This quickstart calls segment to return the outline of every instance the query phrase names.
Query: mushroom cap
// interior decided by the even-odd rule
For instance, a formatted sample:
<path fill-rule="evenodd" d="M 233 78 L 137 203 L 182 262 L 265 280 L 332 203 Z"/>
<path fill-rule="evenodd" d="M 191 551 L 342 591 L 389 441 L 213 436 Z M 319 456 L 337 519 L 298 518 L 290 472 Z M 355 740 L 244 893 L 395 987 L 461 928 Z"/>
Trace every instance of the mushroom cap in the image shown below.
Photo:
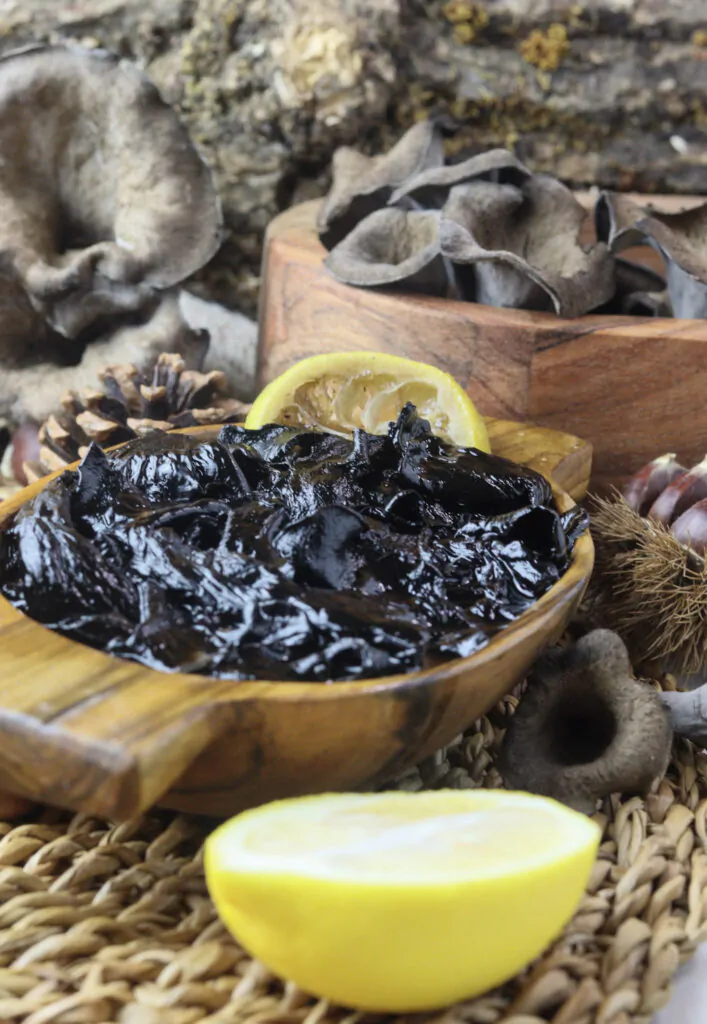
<path fill-rule="evenodd" d="M 11 253 L 13 270 L 33 305 L 57 332 L 72 338 L 102 317 L 139 308 L 155 291 L 174 286 L 205 264 L 218 250 L 222 235 L 222 213 L 210 171 L 193 146 L 185 128 L 148 78 L 135 66 L 103 51 L 60 45 L 33 47 L 0 58 L 0 147 L 5 157 L 0 166 L 0 256 Z"/>
<path fill-rule="evenodd" d="M 573 647 L 550 650 L 535 665 L 527 688 L 505 736 L 501 767 L 506 785 L 548 796 L 590 814 L 600 799 L 616 792 L 643 793 L 667 770 L 672 740 L 671 722 L 657 691 L 633 678 L 628 651 L 617 633 L 599 628 L 581 638 Z"/>
<path fill-rule="evenodd" d="M 521 185 L 523 181 L 531 176 L 531 172 L 511 153 L 504 149 L 492 149 L 455 164 L 430 167 L 413 176 L 402 185 L 394 190 L 389 200 L 390 206 L 405 198 L 411 199 L 423 207 L 437 208 L 443 206 L 451 188 L 478 179 L 488 180 L 501 184 Z"/>
<path fill-rule="evenodd" d="M 333 276 L 341 282 L 362 287 L 389 287 L 395 284 L 420 291 L 441 295 L 446 293 L 449 286 L 448 276 L 439 248 L 439 214 L 435 211 L 407 211 L 395 208 L 385 208 L 372 213 L 358 224 L 324 259 L 324 264 Z"/>
<path fill-rule="evenodd" d="M 688 210 L 671 213 L 644 208 L 621 194 L 606 192 L 600 196 L 595 209 L 597 237 L 607 242 L 615 253 L 634 245 L 649 244 L 660 253 L 665 261 L 668 290 L 675 318 L 707 318 L 707 202 Z"/>
<path fill-rule="evenodd" d="M 331 188 L 319 211 L 317 224 L 320 240 L 330 250 L 343 240 L 350 231 L 367 216 L 385 205 L 394 189 L 427 168 L 441 166 L 443 162 L 443 148 L 441 134 L 433 121 L 427 120 L 413 125 L 387 153 L 371 158 L 349 147 L 342 147 L 335 152 L 332 163 L 333 180 Z"/>
<path fill-rule="evenodd" d="M 477 288 L 476 300 L 490 305 L 520 308 L 547 308 L 551 302 L 559 316 L 576 317 L 609 300 L 614 292 L 614 261 L 606 245 L 600 243 L 588 249 L 578 244 L 579 231 L 586 214 L 569 189 L 549 176 L 539 175 L 524 181 L 521 187 L 476 180 L 453 188 L 441 214 L 440 243 L 442 254 L 456 264 L 474 265 Z"/>

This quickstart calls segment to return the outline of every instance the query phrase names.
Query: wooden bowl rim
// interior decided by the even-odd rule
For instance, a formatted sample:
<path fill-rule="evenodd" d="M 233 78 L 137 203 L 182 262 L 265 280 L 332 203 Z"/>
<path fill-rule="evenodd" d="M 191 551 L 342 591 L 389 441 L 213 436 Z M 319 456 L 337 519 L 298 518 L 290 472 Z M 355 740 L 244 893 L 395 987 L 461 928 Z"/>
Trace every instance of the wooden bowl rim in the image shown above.
<path fill-rule="evenodd" d="M 233 683 L 233 690 L 225 699 L 243 701 L 266 698 L 282 701 L 299 701 L 306 697 L 319 700 L 336 699 L 408 689 L 452 678 L 471 669 L 478 671 L 519 645 L 524 645 L 532 633 L 543 631 L 557 606 L 586 584 L 594 564 L 594 547 L 589 528 L 576 540 L 571 561 L 565 573 L 539 600 L 492 638 L 486 646 L 471 655 L 409 673 L 342 682 L 300 682 L 261 680 L 232 680 L 177 672 L 171 673 L 149 668 L 132 661 L 146 685 L 154 678 L 210 689 L 216 684 L 223 688 Z M 0 531 L 7 519 L 38 494 L 55 478 L 79 465 L 79 460 L 36 481 L 0 503 Z M 0 612 L 29 622 L 38 630 L 51 633 L 59 647 L 87 649 L 105 660 L 106 664 L 129 661 L 63 636 L 19 611 L 4 597 L 0 596 Z M 564 513 L 576 505 L 573 499 L 550 479 L 549 483 L 559 511 Z M 173 432 L 205 438 L 215 437 L 223 424 L 178 429 Z M 124 445 L 117 445 L 108 450 L 114 451 Z M 0 669 L 4 661 L 0 649 Z"/>
<path fill-rule="evenodd" d="M 694 330 L 704 340 L 707 321 L 703 319 L 590 313 L 574 318 L 563 317 L 552 311 L 540 311 L 490 306 L 471 301 L 433 296 L 387 288 L 350 286 L 332 277 L 340 287 L 364 294 L 369 293 L 382 294 L 409 304 L 439 309 L 441 304 L 459 314 L 470 316 L 470 310 L 478 309 L 482 313 L 484 320 L 491 324 L 533 327 L 550 333 L 569 328 L 576 332 L 575 324 L 581 324 L 584 330 L 626 329 L 647 328 L 650 334 L 662 334 L 669 324 L 674 334 L 678 323 L 680 333 L 690 336 Z M 273 234 L 287 242 L 287 233 L 277 236 L 278 228 L 289 223 L 296 214 L 306 215 L 306 227 L 311 241 L 320 251 L 322 265 L 327 251 L 319 239 L 316 229 L 316 214 L 324 199 L 304 200 L 283 211 L 271 220 L 266 231 L 266 240 L 272 240 Z M 689 208 L 707 201 L 707 196 L 625 193 L 627 197 L 644 205 L 652 200 L 657 209 L 668 206 L 670 211 Z M 595 197 L 585 190 L 575 190 L 574 194 L 590 217 Z"/>

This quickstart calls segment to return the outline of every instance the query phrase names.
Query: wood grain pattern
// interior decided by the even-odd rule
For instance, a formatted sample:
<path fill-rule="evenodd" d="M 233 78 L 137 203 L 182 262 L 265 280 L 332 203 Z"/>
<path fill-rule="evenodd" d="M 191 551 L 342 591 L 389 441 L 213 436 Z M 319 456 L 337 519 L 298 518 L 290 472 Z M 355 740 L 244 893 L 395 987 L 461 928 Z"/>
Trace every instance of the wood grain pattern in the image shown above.
<path fill-rule="evenodd" d="M 334 685 L 221 681 L 195 676 L 159 673 L 74 643 L 33 622 L 0 598 L 0 789 L 19 796 L 116 818 L 126 818 L 155 803 L 190 812 L 223 816 L 273 798 L 332 789 L 369 788 L 453 739 L 519 680 L 542 648 L 559 636 L 580 599 L 593 565 L 593 545 L 588 535 L 579 539 L 569 571 L 538 603 L 476 655 L 438 668 L 384 679 Z M 592 450 L 576 438 L 501 421 L 487 421 L 493 450 L 552 475 L 558 506 L 569 509 L 573 500 L 559 488 L 558 479 L 579 495 L 587 488 Z M 45 478 L 0 505 L 0 525 L 47 483 Z M 209 427 L 184 431 L 212 438 L 219 428 Z"/>
<path fill-rule="evenodd" d="M 569 321 L 552 314 L 500 309 L 449 300 L 352 288 L 335 281 L 322 266 L 324 251 L 315 234 L 316 201 L 296 206 L 272 221 L 267 233 L 261 296 L 259 375 L 262 385 L 304 356 L 343 349 L 385 351 L 431 362 L 455 376 L 484 414 L 526 420 L 587 438 L 595 448 L 593 486 L 600 490 L 621 482 L 643 463 L 662 451 L 675 451 L 686 461 L 696 461 L 707 449 L 707 405 L 701 400 L 707 386 L 707 321 L 593 315 Z M 651 200 L 660 208 L 677 209 L 703 201 L 696 197 L 633 196 L 640 201 Z M 644 247 L 624 254 L 660 269 L 660 259 Z M 588 208 L 594 200 L 585 193 L 578 196 Z M 584 241 L 593 233 L 588 221 Z"/>

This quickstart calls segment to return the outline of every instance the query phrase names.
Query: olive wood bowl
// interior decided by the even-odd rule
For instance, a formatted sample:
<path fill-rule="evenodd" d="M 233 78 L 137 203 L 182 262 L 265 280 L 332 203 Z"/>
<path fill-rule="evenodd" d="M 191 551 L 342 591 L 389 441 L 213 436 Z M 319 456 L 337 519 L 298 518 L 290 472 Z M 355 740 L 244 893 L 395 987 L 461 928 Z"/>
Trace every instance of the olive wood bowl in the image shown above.
<path fill-rule="evenodd" d="M 316 234 L 317 200 L 296 205 L 273 219 L 267 230 L 263 258 L 259 345 L 259 382 L 261 387 L 302 357 L 337 350 L 368 350 L 392 353 L 435 364 L 459 380 L 484 415 L 532 422 L 585 437 L 594 447 L 593 490 L 619 486 L 636 470 L 663 451 L 677 452 L 686 465 L 699 461 L 707 448 L 707 321 L 592 314 L 569 321 L 552 313 L 493 308 L 485 305 L 406 293 L 350 287 L 335 280 L 322 264 L 326 253 Z M 704 197 L 632 195 L 638 202 L 653 202 L 659 209 L 676 210 L 704 201 Z M 662 271 L 662 260 L 651 248 L 639 247 L 621 255 Z M 580 240 L 587 244 L 594 235 L 589 217 Z M 576 197 L 589 209 L 595 200 L 583 192 Z"/>
<path fill-rule="evenodd" d="M 272 799 L 315 792 L 375 787 L 452 740 L 520 681 L 542 648 L 559 637 L 582 596 L 593 565 L 593 545 L 588 532 L 578 539 L 568 571 L 538 602 L 477 653 L 432 669 L 367 681 L 334 684 L 224 681 L 194 675 L 161 673 L 68 640 L 25 616 L 0 597 L 0 792 L 121 820 L 154 805 L 221 817 Z M 493 450 L 550 476 L 559 510 L 568 510 L 576 499 L 586 491 L 592 448 L 576 438 L 552 431 L 487 419 Z M 54 473 L 0 504 L 0 526 L 54 477 Z M 217 426 L 184 431 L 206 439 L 217 436 Z"/>

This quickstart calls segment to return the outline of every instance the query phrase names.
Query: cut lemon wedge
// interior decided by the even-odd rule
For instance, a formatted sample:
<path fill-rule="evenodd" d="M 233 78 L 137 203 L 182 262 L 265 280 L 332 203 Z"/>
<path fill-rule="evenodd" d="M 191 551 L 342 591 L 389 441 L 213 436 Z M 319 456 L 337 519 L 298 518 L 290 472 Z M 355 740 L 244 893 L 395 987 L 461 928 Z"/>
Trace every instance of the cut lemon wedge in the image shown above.
<path fill-rule="evenodd" d="M 373 434 L 386 434 L 390 421 L 395 421 L 404 405 L 409 401 L 415 405 L 420 416 L 428 420 L 434 433 L 456 445 L 490 451 L 489 440 L 484 420 L 463 388 L 449 375 L 430 365 L 383 353 L 346 352 L 314 356 L 298 362 L 266 386 L 253 404 L 245 425 L 254 429 L 270 423 L 278 423 L 350 436 L 356 427 Z"/>
<path fill-rule="evenodd" d="M 442 790 L 433 792 L 325 795 L 277 802 L 240 815 L 220 827 L 207 839 L 205 858 L 207 884 L 222 919 L 245 949 L 276 973 L 314 995 L 365 1011 L 403 1013 L 435 1009 L 479 994 L 513 976 L 543 950 L 570 919 L 585 889 L 600 841 L 600 830 L 593 821 L 552 801 L 522 793 Z"/>

